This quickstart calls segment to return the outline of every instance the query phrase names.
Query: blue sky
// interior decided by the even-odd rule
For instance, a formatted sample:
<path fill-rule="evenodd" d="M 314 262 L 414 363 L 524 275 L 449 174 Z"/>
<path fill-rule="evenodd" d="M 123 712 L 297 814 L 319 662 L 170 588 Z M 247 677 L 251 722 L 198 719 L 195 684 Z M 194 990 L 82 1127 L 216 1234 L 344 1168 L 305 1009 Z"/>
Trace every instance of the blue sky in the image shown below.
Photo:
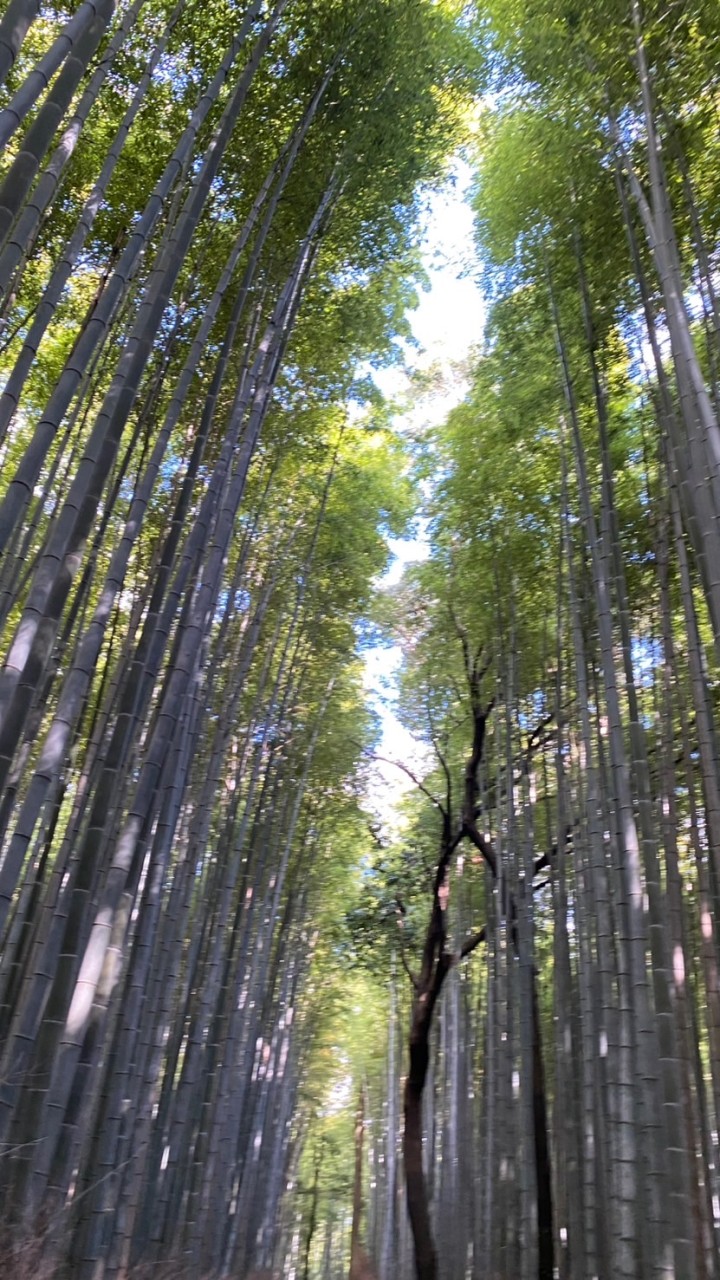
<path fill-rule="evenodd" d="M 442 376 L 435 392 L 414 403 L 409 399 L 410 386 L 407 374 L 396 367 L 374 375 L 381 391 L 401 405 L 395 419 L 398 430 L 432 425 L 442 420 L 467 391 L 462 368 L 472 348 L 481 341 L 485 312 L 483 298 L 476 280 L 478 273 L 473 237 L 473 218 L 468 196 L 472 176 L 467 165 L 458 161 L 451 180 L 429 200 L 424 229 L 424 264 L 430 280 L 430 290 L 421 294 L 418 308 L 408 316 L 419 350 L 407 349 L 408 367 L 421 370 L 439 366 Z M 423 768 L 423 749 L 399 723 L 391 708 L 401 657 L 398 647 L 369 650 L 365 660 L 365 687 L 368 698 L 381 717 L 383 733 L 380 754 L 418 770 Z M 400 770 L 389 764 L 377 763 L 372 772 L 369 802 L 386 824 L 392 825 L 398 801 L 412 784 Z M 406 564 L 425 557 L 428 548 L 422 537 L 412 540 L 390 540 L 394 559 L 380 585 L 392 585 L 401 575 Z"/>

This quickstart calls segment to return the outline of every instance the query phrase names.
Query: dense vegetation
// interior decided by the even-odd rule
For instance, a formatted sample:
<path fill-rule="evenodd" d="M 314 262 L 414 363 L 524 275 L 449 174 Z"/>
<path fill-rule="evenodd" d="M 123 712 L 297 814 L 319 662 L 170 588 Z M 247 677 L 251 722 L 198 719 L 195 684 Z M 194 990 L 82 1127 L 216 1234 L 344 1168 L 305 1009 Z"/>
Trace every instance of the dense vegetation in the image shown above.
<path fill-rule="evenodd" d="M 720 1280 L 720 761 L 716 729 L 720 648 L 720 13 L 710 0 L 603 0 L 583 8 L 567 0 L 253 0 L 83 0 L 67 4 L 9 0 L 0 18 L 0 442 L 4 481 L 0 507 L 0 1165 L 2 1250 L 12 1277 L 279 1276 L 310 1280 L 486 1280 Z M 485 340 L 466 371 L 467 394 L 446 421 L 413 438 L 397 434 L 372 372 L 398 362 L 421 275 L 420 208 L 461 149 L 474 166 L 478 264 L 489 309 Z M 398 823 L 378 824 L 367 777 L 380 729 L 362 694 L 363 649 L 393 643 L 404 651 L 396 709 L 431 763 L 396 762 L 416 783 Z M 379 592 L 389 542 L 421 511 L 430 530 L 429 558 Z"/>

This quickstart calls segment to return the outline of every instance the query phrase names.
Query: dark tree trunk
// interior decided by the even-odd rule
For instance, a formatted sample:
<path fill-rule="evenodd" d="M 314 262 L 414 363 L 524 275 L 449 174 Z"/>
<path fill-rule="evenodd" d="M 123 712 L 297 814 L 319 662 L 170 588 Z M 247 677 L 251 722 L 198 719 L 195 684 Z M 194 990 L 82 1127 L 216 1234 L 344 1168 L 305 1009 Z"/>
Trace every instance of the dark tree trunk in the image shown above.
<path fill-rule="evenodd" d="M 422 1100 L 429 1062 L 429 1041 L 432 1007 L 428 1008 L 431 993 L 426 992 L 416 995 L 410 1034 L 410 1064 L 404 1091 L 404 1119 L 403 1148 L 408 1212 L 414 1241 L 416 1274 L 418 1280 L 438 1280 L 437 1256 L 432 1235 L 427 1188 L 423 1165 L 423 1143 Z"/>

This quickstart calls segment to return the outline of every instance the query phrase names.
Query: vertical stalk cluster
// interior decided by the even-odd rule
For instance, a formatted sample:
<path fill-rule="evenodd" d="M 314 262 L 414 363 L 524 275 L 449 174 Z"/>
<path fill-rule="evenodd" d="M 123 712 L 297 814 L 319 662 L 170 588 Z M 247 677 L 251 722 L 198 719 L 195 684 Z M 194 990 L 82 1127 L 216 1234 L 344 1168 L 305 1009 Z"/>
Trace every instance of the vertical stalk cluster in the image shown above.
<path fill-rule="evenodd" d="M 407 829 L 373 870 L 404 886 L 402 923 L 412 987 L 405 1088 L 406 1199 L 414 1238 L 397 1229 L 392 1263 L 384 1247 L 374 1254 L 381 1280 L 404 1268 L 422 1280 L 517 1276 L 577 1280 L 714 1280 L 720 1276 L 718 1170 L 719 751 L 718 746 L 718 334 L 717 13 L 697 4 L 674 26 L 666 7 L 634 0 L 617 7 L 511 6 L 489 0 L 486 17 L 492 53 L 475 194 L 481 253 L 492 294 L 485 341 L 464 402 L 431 434 L 430 558 L 403 586 L 400 634 L 411 634 L 400 701 L 407 722 L 435 754 Z M 482 752 L 467 754 L 478 712 L 469 642 L 484 645 L 495 693 Z M 372 1214 L 390 1223 L 382 1175 Z M 390 1086 L 378 1077 L 373 1087 L 391 1115 Z M 480 934 L 485 955 L 457 963 Z"/>
<path fill-rule="evenodd" d="M 363 406 L 362 361 L 385 358 L 404 300 L 386 298 L 398 259 L 410 256 L 415 182 L 434 176 L 456 124 L 453 107 L 436 102 L 432 39 L 452 25 L 428 3 L 410 21 L 404 4 L 359 6 L 136 0 L 83 2 L 72 11 L 13 0 L 0 21 L 0 376 L 0 550 L 0 1173 L 3 1253 L 19 1261 L 35 1238 L 51 1271 L 99 1280 L 169 1263 L 188 1276 L 237 1275 L 273 1267 L 294 1232 L 286 1195 L 304 1139 L 302 1083 L 315 1032 L 306 994 L 321 940 L 313 919 L 326 877 L 347 858 L 339 832 L 359 811 L 351 778 L 365 725 L 355 660 L 356 630 L 388 551 L 380 528 L 403 520 L 408 498 L 390 438 Z M 430 51 L 423 75 L 410 74 L 408 51 L 418 32 Z M 403 109 L 385 138 L 377 133 L 391 97 Z M 433 119 L 424 154 L 417 149 L 416 121 Z M 357 279 L 369 282 L 369 300 L 358 308 Z"/>

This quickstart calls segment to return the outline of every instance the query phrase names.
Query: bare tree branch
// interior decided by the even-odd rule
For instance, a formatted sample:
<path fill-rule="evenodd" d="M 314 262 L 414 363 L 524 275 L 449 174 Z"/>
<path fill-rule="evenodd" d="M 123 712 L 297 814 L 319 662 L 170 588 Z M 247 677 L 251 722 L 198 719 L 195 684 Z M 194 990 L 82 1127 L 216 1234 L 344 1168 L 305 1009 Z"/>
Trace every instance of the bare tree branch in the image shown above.
<path fill-rule="evenodd" d="M 407 776 L 413 783 L 431 802 L 435 806 L 445 819 L 449 817 L 443 804 L 420 780 L 414 772 L 402 762 L 389 758 L 374 752 L 365 752 L 366 758 L 375 762 L 385 763 L 397 768 Z"/>
<path fill-rule="evenodd" d="M 468 635 L 464 626 L 459 622 L 453 606 L 451 600 L 448 600 L 448 611 L 455 630 L 462 646 L 463 655 L 466 677 L 470 685 L 472 680 L 473 664 L 471 659 Z"/>
<path fill-rule="evenodd" d="M 400 952 L 402 965 L 416 993 L 420 991 L 420 983 L 418 978 L 412 971 L 407 960 L 405 944 L 405 920 L 406 910 L 400 898 L 396 897 L 395 901 L 398 926 L 400 933 Z"/>
<path fill-rule="evenodd" d="M 463 943 L 458 954 L 454 959 L 453 963 L 456 965 L 460 963 L 465 959 L 482 943 L 486 940 L 487 932 L 486 925 L 479 930 L 468 937 Z"/>

